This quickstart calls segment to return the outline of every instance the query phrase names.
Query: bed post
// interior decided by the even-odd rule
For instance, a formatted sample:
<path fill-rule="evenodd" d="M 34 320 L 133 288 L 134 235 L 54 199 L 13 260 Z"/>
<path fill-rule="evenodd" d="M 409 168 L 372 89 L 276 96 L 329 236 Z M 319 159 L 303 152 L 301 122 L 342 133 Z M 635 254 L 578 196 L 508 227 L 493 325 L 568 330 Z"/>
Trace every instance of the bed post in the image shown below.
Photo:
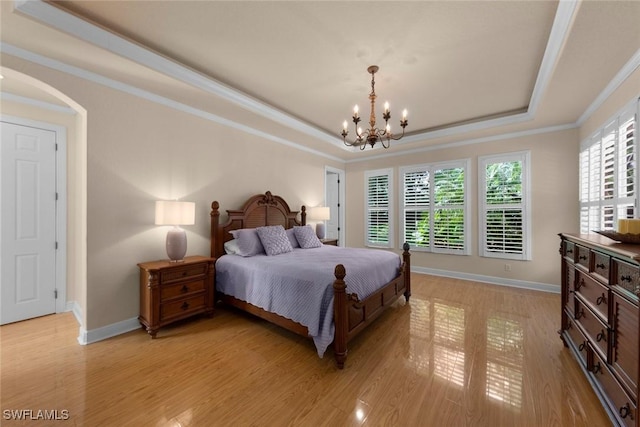
<path fill-rule="evenodd" d="M 411 265 L 410 260 L 411 255 L 409 251 L 410 246 L 406 241 L 403 245 L 403 252 L 404 274 L 405 290 L 404 295 L 407 302 L 409 301 L 411 294 L 410 266 Z"/>
<path fill-rule="evenodd" d="M 335 275 L 336 279 L 333 284 L 334 294 L 334 323 L 335 327 L 334 342 L 334 356 L 339 369 L 343 369 L 347 354 L 347 346 L 348 320 L 347 305 L 346 286 L 344 279 L 346 273 L 345 268 L 342 264 L 338 264 L 335 268 Z"/>
<path fill-rule="evenodd" d="M 219 204 L 217 201 L 213 201 L 211 205 L 211 211 L 210 215 L 211 225 L 210 230 L 211 234 L 210 239 L 210 257 L 216 257 L 217 253 L 217 247 L 218 237 L 219 215 L 220 217 L 219 208 Z"/>
<path fill-rule="evenodd" d="M 302 206 L 301 207 L 301 225 L 306 225 L 306 206 L 304 205 Z"/>

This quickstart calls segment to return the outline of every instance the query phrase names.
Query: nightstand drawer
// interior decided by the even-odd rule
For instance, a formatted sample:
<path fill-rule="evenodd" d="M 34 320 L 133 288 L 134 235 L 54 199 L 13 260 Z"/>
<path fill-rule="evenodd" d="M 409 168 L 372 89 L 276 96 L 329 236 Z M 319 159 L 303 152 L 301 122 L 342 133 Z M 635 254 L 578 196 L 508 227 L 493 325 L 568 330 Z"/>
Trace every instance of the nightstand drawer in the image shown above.
<path fill-rule="evenodd" d="M 177 300 L 172 302 L 164 303 L 160 305 L 160 321 L 162 322 L 174 318 L 188 315 L 195 311 L 201 311 L 206 305 L 206 295 L 204 292 L 189 298 Z"/>
<path fill-rule="evenodd" d="M 160 272 L 160 282 L 164 284 L 180 280 L 181 281 L 193 277 L 205 275 L 207 271 L 207 263 L 198 263 L 200 264 L 189 265 Z"/>
<path fill-rule="evenodd" d="M 161 288 L 160 295 L 161 303 L 168 299 L 184 296 L 190 293 L 201 291 L 205 289 L 205 280 L 196 280 L 198 281 L 182 282 L 173 285 L 165 286 Z"/>

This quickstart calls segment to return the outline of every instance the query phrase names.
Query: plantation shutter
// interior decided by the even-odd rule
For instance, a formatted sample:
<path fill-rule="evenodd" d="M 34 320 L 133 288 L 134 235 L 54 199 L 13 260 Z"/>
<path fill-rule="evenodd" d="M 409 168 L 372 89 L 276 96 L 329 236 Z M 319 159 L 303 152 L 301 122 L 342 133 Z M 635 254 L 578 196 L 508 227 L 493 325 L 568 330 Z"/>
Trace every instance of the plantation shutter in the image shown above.
<path fill-rule="evenodd" d="M 512 259 L 530 259 L 528 221 L 528 183 L 527 174 L 529 153 L 515 153 L 510 155 L 481 157 L 479 170 L 481 187 L 480 203 L 481 219 L 480 251 L 482 256 Z"/>
<path fill-rule="evenodd" d="M 430 244 L 430 173 L 426 170 L 419 169 L 414 171 L 406 171 L 403 175 L 404 212 L 403 241 L 408 243 L 414 248 L 428 248 Z"/>
<path fill-rule="evenodd" d="M 467 173 L 469 166 L 469 160 L 436 164 L 429 164 L 404 167 L 400 168 L 401 186 L 401 198 L 400 206 L 402 213 L 400 231 L 403 241 L 408 242 L 413 250 L 465 255 L 469 253 L 468 209 L 467 195 Z"/>
<path fill-rule="evenodd" d="M 633 102 L 626 107 L 619 116 L 615 117 L 581 144 L 581 150 L 579 154 L 579 168 L 580 232 L 586 234 L 597 230 L 616 229 L 618 219 L 632 218 L 636 217 L 637 192 L 636 188 L 637 172 L 636 162 L 637 144 L 636 134 L 638 102 Z"/>
<path fill-rule="evenodd" d="M 365 243 L 367 246 L 380 247 L 392 247 L 393 243 L 390 209 L 391 204 L 392 172 L 389 168 L 384 170 L 372 171 L 365 173 L 366 195 L 366 216 Z"/>
<path fill-rule="evenodd" d="M 455 251 L 464 250 L 465 246 L 464 210 L 465 192 L 464 168 L 460 167 L 454 168 L 445 168 L 434 170 L 434 187 L 435 199 L 433 229 L 434 227 L 433 245 L 434 249 L 443 249 Z"/>

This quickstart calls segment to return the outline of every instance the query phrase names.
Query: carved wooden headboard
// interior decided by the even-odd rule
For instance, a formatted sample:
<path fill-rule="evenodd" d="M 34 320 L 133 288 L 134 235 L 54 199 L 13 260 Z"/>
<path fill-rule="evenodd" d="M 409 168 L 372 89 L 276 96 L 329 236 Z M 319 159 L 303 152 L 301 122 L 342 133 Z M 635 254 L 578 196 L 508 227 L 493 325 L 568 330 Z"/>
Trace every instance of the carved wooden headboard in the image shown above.
<path fill-rule="evenodd" d="M 300 211 L 291 211 L 287 203 L 279 196 L 272 195 L 269 190 L 264 194 L 260 194 L 250 197 L 240 210 L 227 210 L 228 219 L 225 224 L 219 225 L 219 203 L 215 200 L 211 205 L 211 256 L 216 258 L 225 254 L 224 243 L 233 238 L 229 231 L 245 228 L 254 228 L 271 225 L 282 225 L 285 229 L 292 228 L 293 226 L 306 224 L 306 209 L 303 205 Z M 297 219 L 298 213 L 301 213 L 301 221 Z"/>

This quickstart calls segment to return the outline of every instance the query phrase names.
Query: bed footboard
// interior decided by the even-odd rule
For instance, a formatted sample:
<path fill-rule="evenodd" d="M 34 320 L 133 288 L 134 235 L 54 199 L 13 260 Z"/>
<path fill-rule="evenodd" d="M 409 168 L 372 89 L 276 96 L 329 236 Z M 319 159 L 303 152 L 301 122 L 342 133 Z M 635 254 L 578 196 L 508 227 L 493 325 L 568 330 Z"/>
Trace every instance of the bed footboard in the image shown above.
<path fill-rule="evenodd" d="M 355 294 L 347 294 L 345 281 L 346 271 L 342 264 L 337 265 L 334 272 L 336 279 L 333 284 L 334 294 L 334 319 L 335 331 L 333 347 L 335 360 L 339 369 L 343 369 L 347 354 L 347 343 L 368 325 L 376 319 L 385 309 L 396 301 L 402 293 L 408 303 L 411 294 L 410 275 L 410 257 L 409 246 L 406 242 L 403 246 L 403 262 L 399 269 L 397 277 L 361 302 Z"/>

